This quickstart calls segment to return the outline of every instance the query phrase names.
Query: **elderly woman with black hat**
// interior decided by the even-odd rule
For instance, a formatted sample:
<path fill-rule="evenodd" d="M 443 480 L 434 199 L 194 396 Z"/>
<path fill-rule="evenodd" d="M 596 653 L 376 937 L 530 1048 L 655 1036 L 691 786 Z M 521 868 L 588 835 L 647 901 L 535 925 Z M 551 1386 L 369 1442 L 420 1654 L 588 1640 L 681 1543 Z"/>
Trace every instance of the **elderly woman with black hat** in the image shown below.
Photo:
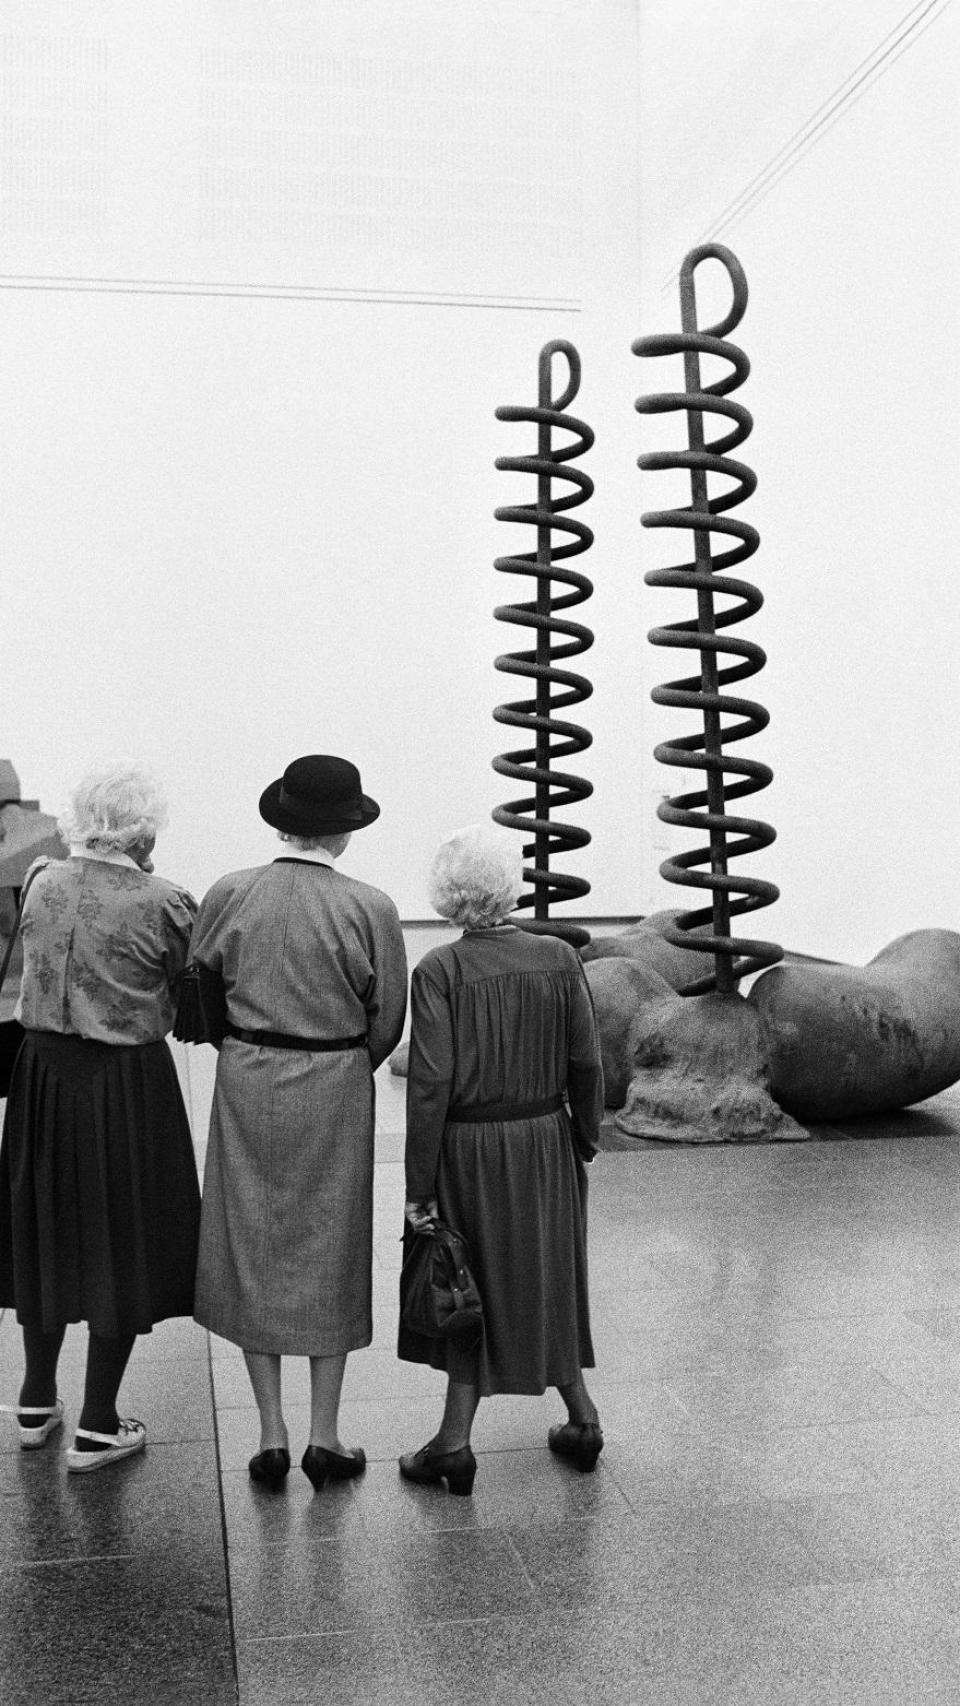
<path fill-rule="evenodd" d="M 313 755 L 296 759 L 260 797 L 260 815 L 279 832 L 285 849 L 271 864 L 225 875 L 202 900 L 190 950 L 200 969 L 202 1001 L 220 1044 L 203 1190 L 195 1312 L 198 1322 L 242 1348 L 260 1415 L 261 1443 L 248 1468 L 253 1480 L 278 1491 L 291 1465 L 281 1398 L 281 1356 L 303 1355 L 311 1362 L 311 1431 L 301 1466 L 315 1487 L 363 1472 L 364 1453 L 343 1448 L 337 1428 L 346 1353 L 372 1342 L 373 1073 L 400 1039 L 406 1004 L 406 961 L 399 917 L 388 896 L 335 870 L 352 833 L 374 822 L 380 807 L 362 791 L 358 769 L 340 757 Z"/>

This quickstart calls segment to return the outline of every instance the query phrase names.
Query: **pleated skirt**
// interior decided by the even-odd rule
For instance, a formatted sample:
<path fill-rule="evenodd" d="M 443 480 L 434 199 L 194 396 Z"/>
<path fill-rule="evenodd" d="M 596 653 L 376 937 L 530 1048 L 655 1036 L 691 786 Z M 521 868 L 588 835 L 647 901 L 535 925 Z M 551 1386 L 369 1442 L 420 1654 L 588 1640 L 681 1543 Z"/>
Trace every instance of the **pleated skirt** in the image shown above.
<path fill-rule="evenodd" d="M 0 1148 L 0 1305 L 14 1307 L 19 1322 L 52 1332 L 71 1322 L 86 1321 L 95 1334 L 112 1337 L 148 1332 L 156 1321 L 193 1312 L 200 1196 L 190 1131 L 171 1052 L 164 1041 L 121 1047 L 51 1032 L 28 1032 L 14 1068 Z"/>
<path fill-rule="evenodd" d="M 447 1125 L 443 1138 L 437 1177 L 437 1201 L 441 1218 L 466 1238 L 484 1309 L 484 1330 L 478 1365 L 480 1393 L 537 1394 L 575 1380 L 581 1369 L 595 1367 L 589 1317 L 586 1235 L 587 1174 L 574 1151 L 568 1113 L 564 1110 L 526 1121 Z M 400 1324 L 397 1352 L 402 1359 L 448 1369 L 446 1344 L 411 1333 Z"/>

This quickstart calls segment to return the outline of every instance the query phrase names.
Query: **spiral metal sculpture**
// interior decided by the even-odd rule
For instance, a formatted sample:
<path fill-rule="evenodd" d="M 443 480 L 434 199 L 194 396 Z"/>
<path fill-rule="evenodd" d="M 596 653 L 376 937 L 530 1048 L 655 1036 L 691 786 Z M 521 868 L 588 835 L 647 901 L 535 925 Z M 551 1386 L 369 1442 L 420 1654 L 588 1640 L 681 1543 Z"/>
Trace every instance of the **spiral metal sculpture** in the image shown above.
<path fill-rule="evenodd" d="M 668 937 L 675 945 L 714 954 L 715 974 L 687 985 L 683 994 L 734 990 L 740 977 L 781 960 L 783 949 L 776 944 L 730 936 L 730 919 L 771 904 L 779 896 L 776 885 L 758 878 L 728 874 L 728 861 L 764 848 L 775 840 L 775 831 L 760 819 L 730 814 L 729 803 L 764 789 L 773 778 L 769 766 L 723 750 L 762 730 L 770 720 L 767 711 L 753 700 L 728 693 L 727 688 L 760 672 L 767 658 L 758 644 L 723 632 L 759 611 L 763 595 L 750 583 L 725 572 L 755 554 L 760 536 L 750 524 L 727 514 L 754 491 L 757 479 L 750 468 L 730 455 L 751 433 L 753 422 L 748 410 L 730 397 L 750 373 L 748 357 L 726 337 L 741 321 L 748 297 L 746 278 L 736 257 L 722 245 L 707 244 L 690 251 L 680 271 L 681 333 L 640 338 L 631 347 L 638 356 L 683 355 L 685 391 L 642 396 L 635 405 L 640 414 L 686 412 L 689 449 L 640 455 L 641 470 L 689 470 L 691 493 L 690 507 L 644 513 L 644 527 L 683 529 L 694 533 L 694 560 L 645 574 L 646 585 L 696 590 L 697 618 L 653 629 L 648 636 L 653 645 L 700 652 L 700 673 L 654 689 L 654 703 L 702 713 L 702 731 L 665 742 L 655 749 L 655 757 L 667 766 L 705 771 L 705 788 L 663 801 L 657 811 L 661 820 L 708 833 L 708 844 L 666 859 L 659 869 L 667 881 L 712 892 L 712 906 L 684 914 Z M 729 276 L 734 297 L 727 316 L 711 327 L 698 329 L 694 273 L 708 257 L 721 261 Z M 721 357 L 732 369 L 710 385 L 701 381 L 700 356 Z M 733 426 L 708 441 L 705 435 L 704 415 L 724 416 Z M 708 496 L 708 475 L 724 475 L 733 483 L 715 496 Z M 738 543 L 713 556 L 711 535 L 727 535 Z M 717 611 L 714 601 L 718 592 L 730 601 Z M 721 668 L 722 654 L 740 660 Z M 708 927 L 692 938 L 687 932 Z"/>
<path fill-rule="evenodd" d="M 535 697 L 496 707 L 494 720 L 525 731 L 534 743 L 492 760 L 494 770 L 523 784 L 533 791 L 493 811 L 494 821 L 533 836 L 522 851 L 535 862 L 523 872 L 533 889 L 521 895 L 517 908 L 533 908 L 534 921 L 525 927 L 553 931 L 583 942 L 589 934 L 569 925 L 558 927 L 548 922 L 550 903 L 585 896 L 591 885 L 584 879 L 550 870 L 551 856 L 588 845 L 590 833 L 551 815 L 592 795 L 592 784 L 555 766 L 556 761 L 588 749 L 593 739 L 584 728 L 556 714 L 590 697 L 593 687 L 585 677 L 559 664 L 588 650 L 594 639 L 589 628 L 558 614 L 587 600 L 594 589 L 588 577 L 566 565 L 566 560 L 589 549 L 594 534 L 584 522 L 566 513 L 588 500 L 594 488 L 590 476 L 569 464 L 592 446 L 595 434 L 583 421 L 564 412 L 579 390 L 581 371 L 579 352 L 567 341 L 554 340 L 540 350 L 538 406 L 500 408 L 495 413 L 500 421 L 536 423 L 538 431 L 537 455 L 496 458 L 496 469 L 533 475 L 537 481 L 537 501 L 497 508 L 495 518 L 537 528 L 537 551 L 496 558 L 496 570 L 536 579 L 536 598 L 528 602 L 503 605 L 494 610 L 498 621 L 536 629 L 536 648 L 497 656 L 495 669 L 535 682 Z M 559 354 L 567 359 L 569 378 L 560 395 L 553 396 L 553 358 Z M 575 436 L 557 445 L 552 437 L 559 430 Z M 556 529 L 573 537 L 562 543 L 552 542 Z M 553 491 L 556 480 L 567 481 L 567 490 Z M 553 582 L 569 589 L 554 595 Z"/>

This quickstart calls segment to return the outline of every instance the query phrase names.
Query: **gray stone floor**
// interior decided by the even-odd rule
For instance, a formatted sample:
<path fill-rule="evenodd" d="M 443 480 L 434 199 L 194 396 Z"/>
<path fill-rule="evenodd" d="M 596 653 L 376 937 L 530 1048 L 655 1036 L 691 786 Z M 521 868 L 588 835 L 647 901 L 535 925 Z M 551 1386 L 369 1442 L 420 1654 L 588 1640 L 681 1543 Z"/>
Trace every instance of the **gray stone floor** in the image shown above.
<path fill-rule="evenodd" d="M 121 1404 L 149 1426 L 145 1456 L 86 1479 L 66 1476 L 58 1437 L 39 1453 L 21 1454 L 10 1422 L 0 1432 L 0 1706 L 88 1702 L 257 1706 L 549 1702 L 551 1706 L 886 1705 L 960 1701 L 960 1094 L 953 1091 L 895 1119 L 817 1130 L 806 1145 L 687 1150 L 630 1144 L 602 1152 L 591 1173 L 592 1302 L 598 1364 L 594 1384 L 607 1442 L 595 1476 L 580 1477 L 544 1450 L 546 1428 L 560 1413 L 554 1397 L 488 1400 L 477 1419 L 478 1477 L 469 1501 L 400 1482 L 395 1455 L 430 1437 L 443 1385 L 434 1373 L 400 1364 L 393 1355 L 402 1199 L 402 1083 L 380 1074 L 376 1185 L 375 1344 L 348 1362 L 343 1433 L 366 1448 L 371 1466 L 360 1482 L 315 1494 L 296 1467 L 280 1497 L 251 1486 L 245 1465 L 256 1444 L 255 1414 L 239 1353 L 188 1322 L 167 1323 L 137 1345 Z M 61 1373 L 69 1436 L 80 1403 L 83 1333 L 70 1332 Z M 288 1413 L 297 1455 L 306 1439 L 307 1365 L 290 1361 Z M 17 1396 L 19 1337 L 10 1315 L 0 1328 L 0 1398 Z M 209 1087 L 196 1057 L 188 1078 L 199 1131 Z"/>

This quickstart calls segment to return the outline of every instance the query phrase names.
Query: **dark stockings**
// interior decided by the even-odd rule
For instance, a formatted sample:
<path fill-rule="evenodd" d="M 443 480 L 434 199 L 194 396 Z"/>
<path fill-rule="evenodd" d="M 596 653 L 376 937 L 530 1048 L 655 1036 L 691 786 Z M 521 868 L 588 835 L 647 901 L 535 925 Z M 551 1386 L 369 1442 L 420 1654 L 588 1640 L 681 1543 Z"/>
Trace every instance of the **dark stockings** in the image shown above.
<path fill-rule="evenodd" d="M 42 1409 L 53 1407 L 57 1397 L 57 1366 L 65 1331 L 65 1326 L 49 1334 L 28 1325 L 22 1327 L 25 1358 L 25 1374 L 18 1401 L 22 1411 L 28 1411 L 32 1405 Z M 25 1425 L 37 1425 L 45 1418 L 39 1417 L 35 1424 L 25 1417 Z"/>
<path fill-rule="evenodd" d="M 586 1387 L 582 1370 L 576 1379 L 557 1388 L 567 1407 L 570 1421 L 576 1425 L 595 1424 L 599 1421 L 598 1411 Z"/>
<path fill-rule="evenodd" d="M 135 1341 L 134 1335 L 117 1338 L 102 1337 L 91 1332 L 88 1345 L 83 1406 L 78 1426 L 91 1432 L 115 1434 L 118 1426 L 116 1396 Z M 49 1333 L 24 1325 L 23 1334 L 26 1370 L 19 1397 L 20 1415 L 25 1425 L 30 1425 L 29 1409 L 33 1406 L 43 1409 L 54 1405 L 57 1394 L 57 1366 L 66 1328 Z M 78 1446 L 98 1449 L 93 1443 L 80 1440 Z"/>
<path fill-rule="evenodd" d="M 448 1382 L 443 1417 L 433 1443 L 443 1452 L 456 1451 L 469 1446 L 472 1426 L 480 1397 L 477 1353 L 463 1350 L 451 1344 L 448 1349 L 447 1362 Z"/>
<path fill-rule="evenodd" d="M 115 1434 L 118 1427 L 116 1396 L 135 1341 L 134 1335 L 117 1338 L 100 1337 L 91 1332 L 88 1346 L 83 1405 L 78 1424 L 80 1428 L 98 1433 Z"/>

